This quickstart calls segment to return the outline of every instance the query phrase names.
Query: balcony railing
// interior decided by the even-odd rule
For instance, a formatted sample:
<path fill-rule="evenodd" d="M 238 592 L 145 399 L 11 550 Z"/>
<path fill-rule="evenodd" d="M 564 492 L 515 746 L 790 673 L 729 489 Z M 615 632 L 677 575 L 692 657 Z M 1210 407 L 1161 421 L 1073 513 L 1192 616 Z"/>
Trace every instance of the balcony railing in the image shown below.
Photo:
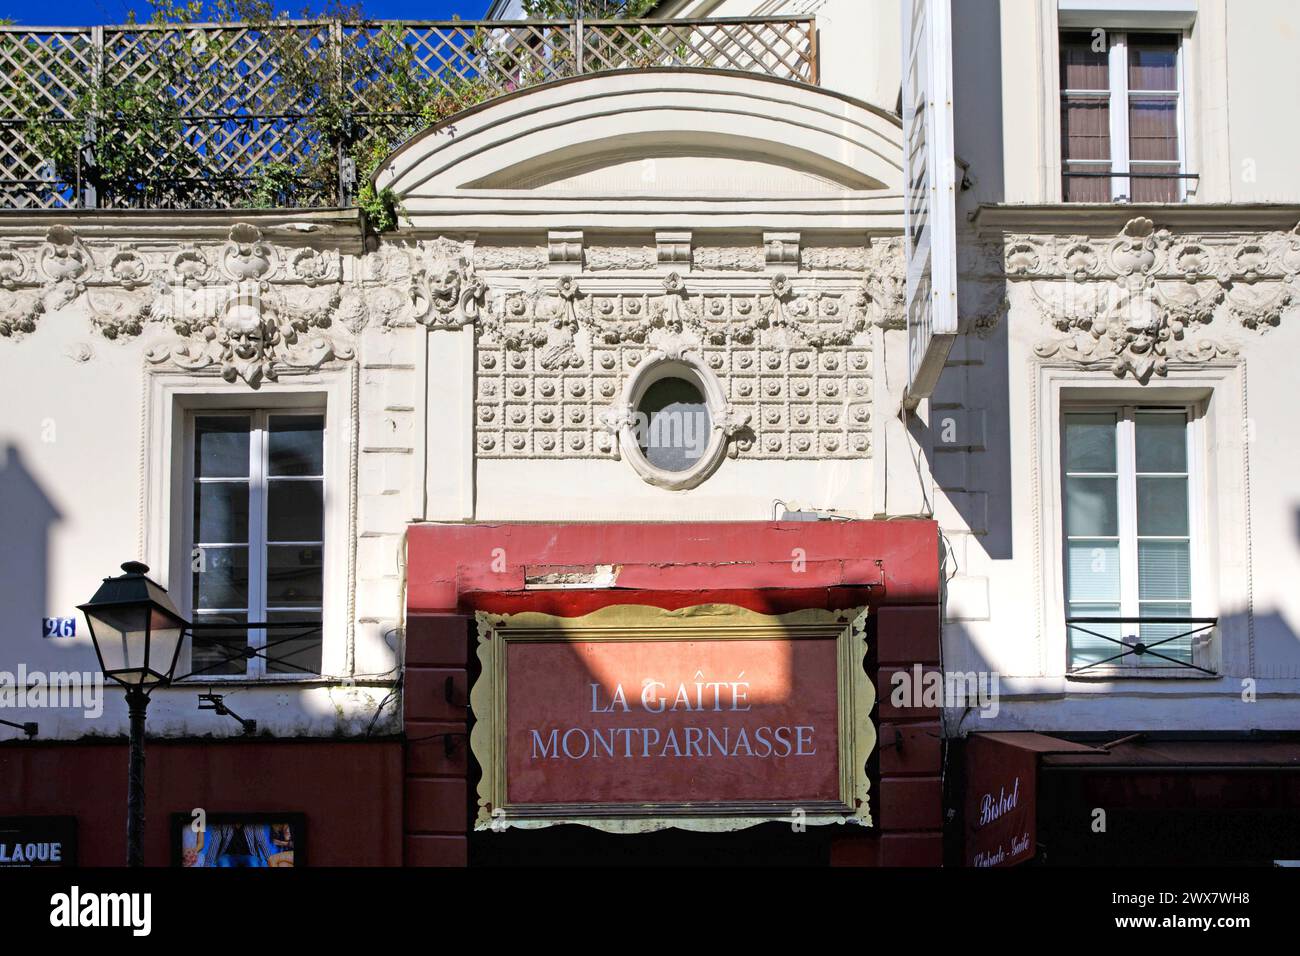
<path fill-rule="evenodd" d="M 1081 616 L 1065 618 L 1072 665 L 1069 671 L 1070 675 L 1086 675 L 1110 668 L 1170 667 L 1188 669 L 1212 676 L 1216 672 L 1195 663 L 1195 642 L 1208 639 L 1218 622 L 1218 618 L 1200 618 L 1177 616 Z M 1116 653 L 1076 666 L 1072 663 L 1079 657 L 1076 642 L 1083 637 L 1115 644 Z"/>
<path fill-rule="evenodd" d="M 1155 202 L 1174 203 L 1186 201 L 1188 192 L 1194 192 L 1199 184 L 1199 173 L 1089 171 L 1065 170 L 1062 174 L 1065 202 Z M 1117 180 L 1128 184 L 1126 189 L 1116 188 Z"/>
<path fill-rule="evenodd" d="M 263 675 L 284 676 L 317 676 L 321 671 L 320 659 L 323 631 L 322 622 L 318 619 L 259 622 L 226 621 L 196 622 L 190 625 L 191 645 L 191 670 L 172 679 L 177 680 L 210 681 L 217 678 L 248 678 L 250 662 L 258 661 Z"/>
<path fill-rule="evenodd" d="M 0 208 L 138 207 L 142 208 L 349 205 L 375 162 L 411 134 L 469 105 L 537 83 L 608 70 L 677 67 L 749 72 L 812 84 L 818 83 L 817 35 L 812 18 L 767 17 L 669 20 L 423 22 L 314 20 L 57 28 L 0 26 Z"/>

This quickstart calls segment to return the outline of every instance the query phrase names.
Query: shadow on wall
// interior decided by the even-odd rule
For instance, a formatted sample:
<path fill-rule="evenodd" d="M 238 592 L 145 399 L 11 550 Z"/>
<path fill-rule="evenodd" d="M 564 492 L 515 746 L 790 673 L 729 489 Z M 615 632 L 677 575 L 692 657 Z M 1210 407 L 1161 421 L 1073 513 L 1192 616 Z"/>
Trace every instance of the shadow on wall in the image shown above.
<path fill-rule="evenodd" d="M 943 641 L 945 692 L 941 714 L 945 738 L 959 738 L 971 733 L 993 729 L 992 724 L 1000 718 L 998 729 L 1005 729 L 1009 718 L 1021 729 L 1033 729 L 1003 710 L 997 697 L 1002 691 L 1001 685 L 992 685 L 993 675 L 998 669 L 998 664 L 983 653 L 979 636 L 960 622 L 945 622 L 943 626 Z M 992 701 L 979 698 L 979 692 L 985 689 L 994 693 Z M 976 688 L 975 700 L 967 693 L 960 693 L 972 687 Z M 879 694 L 889 693 L 891 689 L 881 688 Z M 957 693 L 948 694 L 949 683 Z"/>
<path fill-rule="evenodd" d="M 1238 609 L 1221 612 L 1216 630 L 1222 680 L 1184 684 L 1192 698 L 1201 692 L 1207 696 L 1197 703 L 1179 702 L 1177 724 L 1170 726 L 1170 712 L 1159 704 L 1140 719 L 1131 712 L 1109 729 L 1119 733 L 1140 730 L 1238 730 L 1295 731 L 1297 722 L 1278 708 L 1278 697 L 1267 711 L 1239 711 L 1267 698 L 1238 696 L 1247 686 L 1242 680 L 1250 675 L 1260 681 L 1300 681 L 1300 637 L 1284 610 Z M 988 673 L 1004 662 L 991 660 L 981 647 L 981 635 L 961 622 L 944 623 L 944 658 L 947 671 Z M 956 737 L 984 730 L 977 707 L 946 707 L 943 718 L 946 736 Z M 1002 712 L 996 730 L 1016 729 L 1050 731 L 1062 729 L 1058 724 L 1017 715 L 1014 707 Z M 1293 528 L 1296 544 L 1296 557 L 1300 559 L 1300 507 L 1293 510 Z M 1281 692 L 1256 688 L 1256 694 Z M 881 687 L 878 693 L 888 695 L 889 688 Z M 1254 640 L 1253 669 L 1250 647 Z"/>
<path fill-rule="evenodd" d="M 1300 637 L 1290 624 L 1284 611 L 1275 608 L 1263 613 L 1257 608 L 1253 616 L 1253 629 L 1255 656 L 1256 676 L 1261 679 L 1300 679 Z M 1300 559 L 1300 506 L 1292 511 L 1292 527 L 1296 549 L 1289 562 L 1293 567 Z M 1226 631 L 1226 626 L 1229 622 L 1238 620 L 1244 641 L 1248 624 L 1243 612 L 1221 622 L 1221 628 Z"/>
<path fill-rule="evenodd" d="M 953 67 L 955 152 L 962 163 L 957 174 L 963 177 L 956 201 L 959 336 L 931 400 L 928 428 L 913 428 L 913 437 L 924 451 L 938 494 L 947 499 L 948 507 L 935 507 L 944 531 L 971 530 L 971 540 L 955 551 L 970 554 L 981 548 L 988 559 L 1003 560 L 1012 558 L 1011 456 L 1006 303 L 1006 282 L 996 278 L 1002 269 L 1000 242 L 982 243 L 970 229 L 970 219 L 981 204 L 1005 201 L 1002 98 L 1001 3 L 997 0 L 965 0 L 953 4 Z M 963 568 L 955 557 L 949 559 L 944 574 L 986 575 L 988 570 Z"/>
<path fill-rule="evenodd" d="M 0 670 L 11 670 L 18 662 L 19 649 L 42 637 L 42 619 L 48 612 L 48 571 L 52 528 L 63 516 L 28 469 L 18 448 L 9 444 L 0 465 L 0 617 L 4 625 L 0 633 Z"/>

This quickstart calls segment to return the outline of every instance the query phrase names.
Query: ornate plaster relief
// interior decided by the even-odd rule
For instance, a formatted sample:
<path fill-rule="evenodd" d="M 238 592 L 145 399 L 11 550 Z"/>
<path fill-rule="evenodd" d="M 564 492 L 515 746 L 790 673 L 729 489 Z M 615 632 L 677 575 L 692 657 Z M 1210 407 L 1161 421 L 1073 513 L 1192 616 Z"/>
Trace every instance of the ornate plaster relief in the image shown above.
<path fill-rule="evenodd" d="M 1235 332 L 1261 333 L 1281 323 L 1283 315 L 1300 302 L 1300 225 L 1286 233 L 1240 234 L 1175 234 L 1144 217 L 1135 217 L 1114 237 L 1009 235 L 1005 244 L 1005 274 L 1009 281 L 1027 284 L 1047 332 L 1034 349 L 1041 358 L 1062 358 L 1082 366 L 1106 367 L 1118 377 L 1131 375 L 1140 382 L 1167 374 L 1170 362 L 1197 363 L 1235 355 L 1240 347 Z"/>

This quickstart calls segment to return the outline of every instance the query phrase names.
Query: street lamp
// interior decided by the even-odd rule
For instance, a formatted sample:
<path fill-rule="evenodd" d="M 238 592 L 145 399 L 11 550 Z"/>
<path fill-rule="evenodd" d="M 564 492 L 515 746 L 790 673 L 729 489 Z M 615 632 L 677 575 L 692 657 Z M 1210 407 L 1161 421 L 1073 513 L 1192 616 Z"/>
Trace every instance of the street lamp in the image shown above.
<path fill-rule="evenodd" d="M 89 602 L 78 607 L 85 615 L 104 677 L 124 685 L 130 720 L 128 787 L 128 866 L 143 866 L 144 780 L 144 731 L 149 695 L 156 687 L 168 685 L 172 680 L 187 624 L 175 608 L 164 589 L 146 576 L 149 567 L 139 562 L 122 563 L 122 576 L 106 578 Z"/>

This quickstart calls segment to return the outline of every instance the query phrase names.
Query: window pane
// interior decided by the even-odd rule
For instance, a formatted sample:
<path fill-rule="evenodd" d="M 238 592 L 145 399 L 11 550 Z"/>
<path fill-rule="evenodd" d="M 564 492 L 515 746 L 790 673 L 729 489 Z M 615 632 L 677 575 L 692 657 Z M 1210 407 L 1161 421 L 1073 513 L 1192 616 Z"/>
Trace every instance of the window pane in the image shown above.
<path fill-rule="evenodd" d="M 1185 663 L 1192 662 L 1192 637 L 1179 637 L 1194 629 L 1196 625 L 1184 623 L 1141 625 L 1139 629 L 1140 640 L 1147 645 L 1159 644 L 1152 649 L 1163 655 Z M 1188 617 L 1191 613 L 1190 603 L 1172 604 L 1145 604 L 1140 605 L 1140 617 Z M 1140 659 L 1144 666 L 1177 666 L 1152 654 L 1143 654 Z"/>
<path fill-rule="evenodd" d="M 323 483 L 317 480 L 277 480 L 268 483 L 268 502 L 267 507 L 268 541 L 321 541 L 323 537 Z"/>
<path fill-rule="evenodd" d="M 1170 97 L 1130 97 L 1129 109 L 1130 143 L 1130 159 L 1134 161 L 1159 161 L 1177 163 L 1179 159 L 1177 113 L 1177 101 Z"/>
<path fill-rule="evenodd" d="M 1061 36 L 1060 59 L 1060 81 L 1062 90 L 1107 90 L 1109 85 L 1109 66 L 1105 40 L 1096 38 L 1091 32 L 1065 32 Z"/>
<path fill-rule="evenodd" d="M 703 395 L 693 383 L 681 378 L 664 378 L 649 385 L 639 403 L 637 411 L 642 424 L 638 437 L 642 453 L 650 464 L 665 471 L 680 472 L 695 466 L 706 449 L 711 436 L 710 414 Z"/>
<path fill-rule="evenodd" d="M 1117 541 L 1084 540 L 1070 540 L 1067 545 L 1067 598 L 1071 603 L 1086 602 L 1116 602 L 1120 600 L 1120 578 L 1119 545 Z"/>
<path fill-rule="evenodd" d="M 194 608 L 199 609 L 248 609 L 248 547 L 202 547 L 200 551 L 200 570 L 194 571 L 192 580 Z"/>
<path fill-rule="evenodd" d="M 1072 537 L 1110 537 L 1118 534 L 1116 478 L 1088 478 L 1068 477 L 1066 481 L 1066 534 Z"/>
<path fill-rule="evenodd" d="M 1138 546 L 1139 597 L 1143 600 L 1189 600 L 1191 596 L 1190 577 L 1190 544 L 1186 541 L 1163 541 L 1139 540 Z"/>
<path fill-rule="evenodd" d="M 273 546 L 267 549 L 268 564 L 267 573 L 267 607 L 291 607 L 296 606 L 319 607 L 322 603 L 323 592 L 322 579 L 322 553 L 319 547 Z"/>
<path fill-rule="evenodd" d="M 1116 416 L 1111 413 L 1072 413 L 1065 416 L 1065 468 L 1068 473 L 1088 472 L 1095 473 L 1114 473 L 1116 469 Z"/>
<path fill-rule="evenodd" d="M 1185 414 L 1137 412 L 1135 416 L 1136 468 L 1139 473 L 1187 473 L 1187 438 L 1186 431 L 1187 419 Z"/>
<path fill-rule="evenodd" d="M 1179 40 L 1177 36 L 1166 34 L 1129 34 L 1127 38 L 1129 69 L 1129 89 L 1134 90 L 1174 90 L 1178 89 L 1177 70 L 1177 53 Z"/>
<path fill-rule="evenodd" d="M 1145 164 L 1131 166 L 1132 171 L 1146 174 L 1157 173 L 1165 173 L 1170 174 L 1169 178 L 1150 178 L 1146 176 L 1138 177 L 1131 180 L 1131 199 L 1135 202 L 1163 202 L 1167 203 L 1180 201 L 1180 181 L 1173 175 L 1181 172 L 1181 167 L 1175 162 L 1165 164 Z"/>
<path fill-rule="evenodd" d="M 249 473 L 249 419 L 245 416 L 201 416 L 195 418 L 195 454 L 194 473 L 196 477 L 247 477 Z"/>
<path fill-rule="evenodd" d="M 281 415 L 271 417 L 269 427 L 269 474 L 275 476 L 323 475 L 323 416 L 296 416 Z"/>
<path fill-rule="evenodd" d="M 1095 176 L 1091 173 L 1108 173 L 1112 170 L 1110 164 L 1077 164 L 1065 163 L 1062 185 L 1063 202 L 1082 202 L 1109 203 L 1112 197 L 1111 188 L 1112 179 L 1107 176 Z M 1075 175 L 1085 173 L 1091 175 Z"/>
<path fill-rule="evenodd" d="M 1087 623 L 1067 625 L 1070 667 L 1075 669 L 1113 657 L 1124 650 L 1118 642 L 1122 638 L 1121 625 Z M 1071 604 L 1067 606 L 1067 615 L 1072 618 L 1086 617 L 1119 616 L 1119 604 L 1103 605 Z M 1112 661 L 1117 665 L 1121 661 Z"/>
<path fill-rule="evenodd" d="M 1061 106 L 1062 193 L 1065 202 L 1109 202 L 1111 198 L 1111 179 L 1093 174 L 1109 172 L 1111 155 L 1109 101 L 1109 67 L 1105 40 L 1098 44 L 1090 32 L 1068 32 L 1061 35 L 1060 60 L 1060 81 L 1062 90 L 1093 90 L 1102 94 L 1063 94 Z"/>
<path fill-rule="evenodd" d="M 248 646 L 247 630 L 241 626 L 248 620 L 244 614 L 212 614 L 198 613 L 194 619 L 195 629 L 192 635 L 190 672 L 197 678 L 214 675 L 244 675 L 247 670 L 247 663 L 241 652 Z M 229 628 L 209 629 L 202 625 L 225 623 L 236 625 Z"/>
<path fill-rule="evenodd" d="M 307 625 L 284 628 L 267 628 L 266 671 L 271 674 L 319 674 L 321 670 L 322 648 L 322 633 L 320 627 Z M 320 621 L 321 615 L 319 611 L 289 611 L 285 612 L 269 612 L 267 619 L 268 623 Z"/>
<path fill-rule="evenodd" d="M 1139 535 L 1170 536 L 1187 536 L 1189 532 L 1187 479 L 1180 477 L 1138 477 L 1137 482 L 1137 529 Z"/>
<path fill-rule="evenodd" d="M 1090 97 L 1067 96 L 1062 103 L 1062 156 L 1065 161 L 1094 160 L 1109 161 L 1111 157 L 1109 135 L 1109 104 L 1107 100 Z"/>
<path fill-rule="evenodd" d="M 194 531 L 196 545 L 208 543 L 243 543 L 248 541 L 249 489 L 247 483 L 231 481 L 199 482 L 195 486 L 194 506 L 195 510 Z"/>

